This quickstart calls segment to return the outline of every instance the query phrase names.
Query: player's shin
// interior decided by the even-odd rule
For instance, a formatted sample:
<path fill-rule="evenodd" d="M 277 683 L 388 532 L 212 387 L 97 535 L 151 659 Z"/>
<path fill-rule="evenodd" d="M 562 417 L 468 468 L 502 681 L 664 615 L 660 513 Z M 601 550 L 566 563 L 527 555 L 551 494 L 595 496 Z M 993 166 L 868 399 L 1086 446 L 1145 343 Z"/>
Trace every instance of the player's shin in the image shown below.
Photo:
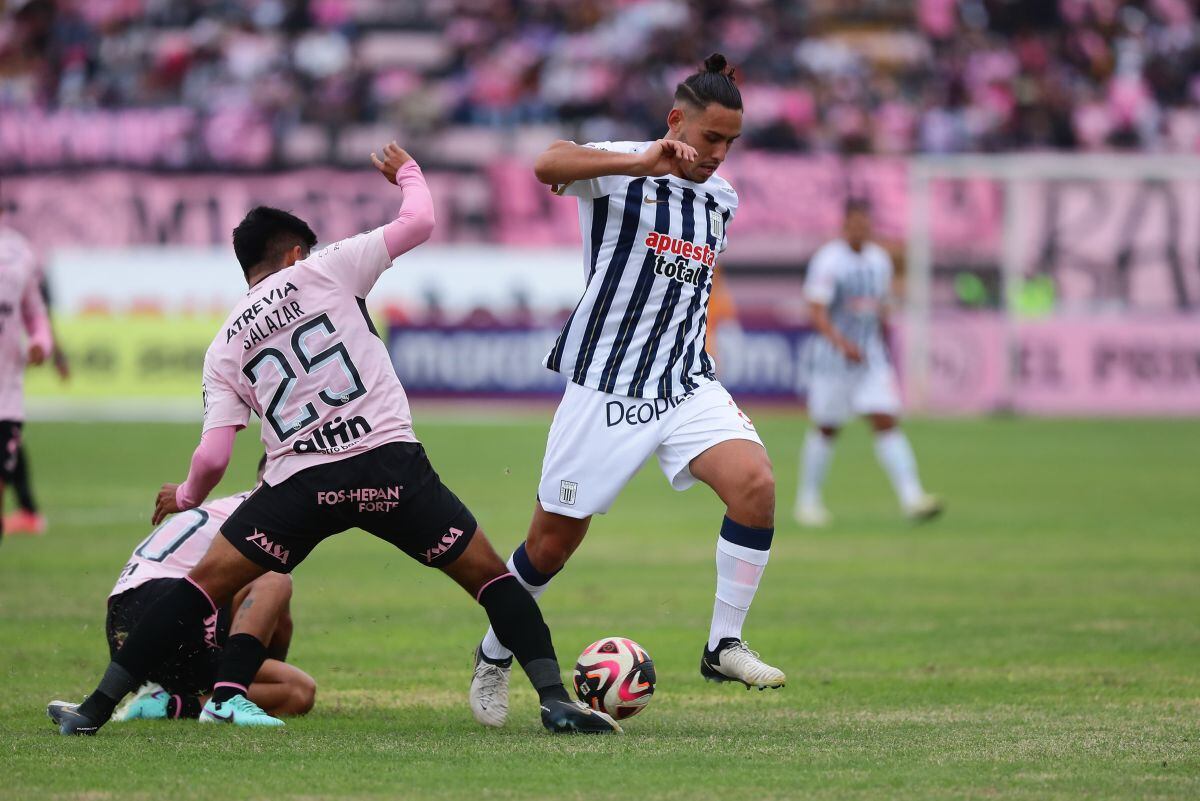
<path fill-rule="evenodd" d="M 218 704 L 225 702 L 237 695 L 248 695 L 251 683 L 267 657 L 267 647 L 253 634 L 242 632 L 230 636 L 223 650 L 212 695 L 212 702 Z"/>
<path fill-rule="evenodd" d="M 523 542 L 514 551 L 507 563 L 507 568 L 534 600 L 538 599 L 561 569 L 548 574 L 541 573 L 532 564 L 526 552 L 526 547 Z M 496 633 L 494 627 L 490 627 L 482 643 L 481 649 L 484 657 L 493 662 L 503 662 L 513 655 L 511 650 L 505 647 Z"/>
<path fill-rule="evenodd" d="M 801 457 L 802 465 L 802 475 L 797 497 L 797 507 L 821 507 L 821 493 L 833 455 L 833 440 L 818 429 L 812 428 L 806 434 Z"/>
<path fill-rule="evenodd" d="M 130 633 L 110 664 L 96 689 L 79 707 L 78 712 L 97 725 L 107 722 L 123 697 L 137 688 L 155 665 L 160 663 L 174 650 L 178 649 L 199 621 L 211 617 L 215 620 L 216 608 L 207 594 L 189 579 L 181 579 L 156 603 L 151 606 Z"/>
<path fill-rule="evenodd" d="M 715 602 L 708 643 L 709 650 L 716 649 L 721 640 L 727 638 L 742 639 L 742 627 L 768 561 L 774 529 L 744 526 L 726 517 L 723 522 L 716 550 L 717 584 Z"/>
<path fill-rule="evenodd" d="M 900 429 L 894 428 L 876 434 L 875 447 L 877 458 L 887 474 L 902 506 L 910 507 L 920 501 L 924 493 L 918 474 L 916 459 L 908 439 Z"/>
<path fill-rule="evenodd" d="M 478 593 L 477 600 L 485 609 L 492 627 L 500 641 L 508 647 L 524 670 L 542 702 L 549 700 L 567 701 L 569 697 L 563 684 L 549 629 L 546 625 L 536 602 L 517 579 L 512 574 L 505 574 L 488 582 Z"/>

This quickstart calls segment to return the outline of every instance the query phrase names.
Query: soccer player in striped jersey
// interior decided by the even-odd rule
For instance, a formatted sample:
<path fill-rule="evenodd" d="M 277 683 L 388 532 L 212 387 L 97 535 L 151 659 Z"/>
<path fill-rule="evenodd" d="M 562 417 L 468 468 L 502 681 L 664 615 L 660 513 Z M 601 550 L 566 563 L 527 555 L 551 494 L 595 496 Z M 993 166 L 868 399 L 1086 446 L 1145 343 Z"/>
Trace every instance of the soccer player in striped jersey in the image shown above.
<path fill-rule="evenodd" d="M 808 409 L 813 426 L 806 435 L 801 458 L 802 474 L 794 512 L 797 522 L 807 526 L 823 526 L 831 522 L 820 493 L 833 455 L 834 442 L 841 426 L 853 415 L 865 416 L 874 430 L 877 457 L 892 483 L 905 514 L 913 520 L 932 519 L 943 510 L 940 500 L 922 490 L 913 451 L 898 423 L 900 403 L 895 374 L 887 350 L 886 315 L 893 274 L 892 260 L 884 249 L 870 240 L 870 211 L 865 202 L 856 199 L 847 204 L 842 237 L 825 244 L 811 259 L 804 289 L 817 333 L 813 337 L 807 354 L 809 365 Z"/>
<path fill-rule="evenodd" d="M 763 662 L 742 640 L 742 626 L 768 559 L 774 524 L 774 480 L 770 461 L 755 428 L 715 377 L 715 365 L 705 349 L 707 307 L 717 255 L 727 247 L 727 228 L 738 207 L 737 193 L 716 173 L 742 129 L 742 100 L 724 56 L 713 54 L 702 69 L 678 84 L 665 138 L 647 142 L 554 143 L 537 159 L 536 175 L 559 194 L 577 197 L 583 241 L 584 293 L 544 362 L 570 379 L 550 429 L 533 517 L 525 542 L 512 555 L 507 565 L 532 595 L 539 596 L 584 538 L 592 515 L 606 512 L 624 486 L 651 455 L 655 455 L 672 488 L 683 490 L 699 481 L 709 485 L 727 505 L 716 547 L 717 593 L 708 639 L 702 650 L 701 674 L 709 680 L 739 682 L 760 688 L 784 686 L 785 673 Z M 499 727 L 506 720 L 509 650 L 491 629 L 477 649 L 469 702 L 478 722 Z"/>

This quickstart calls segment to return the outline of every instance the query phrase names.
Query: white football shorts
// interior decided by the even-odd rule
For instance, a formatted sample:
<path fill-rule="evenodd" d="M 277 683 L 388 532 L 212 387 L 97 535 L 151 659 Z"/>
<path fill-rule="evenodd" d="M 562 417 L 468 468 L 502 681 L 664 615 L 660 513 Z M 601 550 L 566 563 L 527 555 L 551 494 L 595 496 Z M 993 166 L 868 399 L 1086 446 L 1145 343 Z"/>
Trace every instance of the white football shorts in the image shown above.
<path fill-rule="evenodd" d="M 656 455 L 662 471 L 674 489 L 682 491 L 697 483 L 688 466 L 692 460 L 710 447 L 728 440 L 746 440 L 763 445 L 750 419 L 742 413 L 724 387 L 714 380 L 687 394 L 671 399 L 645 399 L 605 393 L 569 382 L 550 429 L 537 496 L 544 510 L 579 519 L 607 511 L 620 492 L 652 454 Z"/>
<path fill-rule="evenodd" d="M 902 409 L 895 372 L 888 362 L 874 362 L 846 369 L 834 369 L 815 372 L 811 377 L 808 389 L 807 404 L 810 419 L 818 426 L 840 426 L 852 417 L 873 414 L 898 415 Z"/>

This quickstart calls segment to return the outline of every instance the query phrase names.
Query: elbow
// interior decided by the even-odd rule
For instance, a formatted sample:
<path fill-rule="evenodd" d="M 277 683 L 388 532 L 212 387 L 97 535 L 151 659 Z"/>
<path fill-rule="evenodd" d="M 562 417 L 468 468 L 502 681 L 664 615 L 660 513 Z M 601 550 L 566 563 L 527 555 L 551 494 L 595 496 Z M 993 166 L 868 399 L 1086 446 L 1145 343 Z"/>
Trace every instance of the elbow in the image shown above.
<path fill-rule="evenodd" d="M 412 220 L 410 224 L 410 228 L 417 245 L 423 243 L 429 240 L 436 226 L 436 219 L 432 207 L 429 208 L 416 215 Z"/>
<path fill-rule="evenodd" d="M 573 144 L 564 140 L 557 140 L 548 147 L 536 160 L 534 166 L 534 174 L 538 181 L 544 184 L 551 185 L 561 183 L 560 177 L 555 170 L 555 152 Z"/>

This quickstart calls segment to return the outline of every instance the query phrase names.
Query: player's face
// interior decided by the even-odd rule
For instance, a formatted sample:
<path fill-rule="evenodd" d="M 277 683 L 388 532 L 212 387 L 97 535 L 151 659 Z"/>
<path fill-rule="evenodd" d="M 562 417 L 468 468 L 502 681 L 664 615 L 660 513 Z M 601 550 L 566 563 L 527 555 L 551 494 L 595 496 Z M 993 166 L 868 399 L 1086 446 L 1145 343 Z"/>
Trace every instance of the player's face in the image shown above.
<path fill-rule="evenodd" d="M 741 135 L 743 111 L 726 108 L 718 103 L 710 103 L 705 109 L 699 109 L 683 104 L 671 110 L 668 121 L 673 137 L 695 148 L 697 152 L 696 161 L 682 165 L 682 170 L 687 179 L 699 183 L 707 181 L 722 164 L 734 142 Z"/>
<path fill-rule="evenodd" d="M 869 215 L 863 210 L 853 210 L 847 214 L 844 223 L 844 235 L 847 242 L 853 247 L 857 248 L 867 241 L 871 232 L 871 223 Z"/>

